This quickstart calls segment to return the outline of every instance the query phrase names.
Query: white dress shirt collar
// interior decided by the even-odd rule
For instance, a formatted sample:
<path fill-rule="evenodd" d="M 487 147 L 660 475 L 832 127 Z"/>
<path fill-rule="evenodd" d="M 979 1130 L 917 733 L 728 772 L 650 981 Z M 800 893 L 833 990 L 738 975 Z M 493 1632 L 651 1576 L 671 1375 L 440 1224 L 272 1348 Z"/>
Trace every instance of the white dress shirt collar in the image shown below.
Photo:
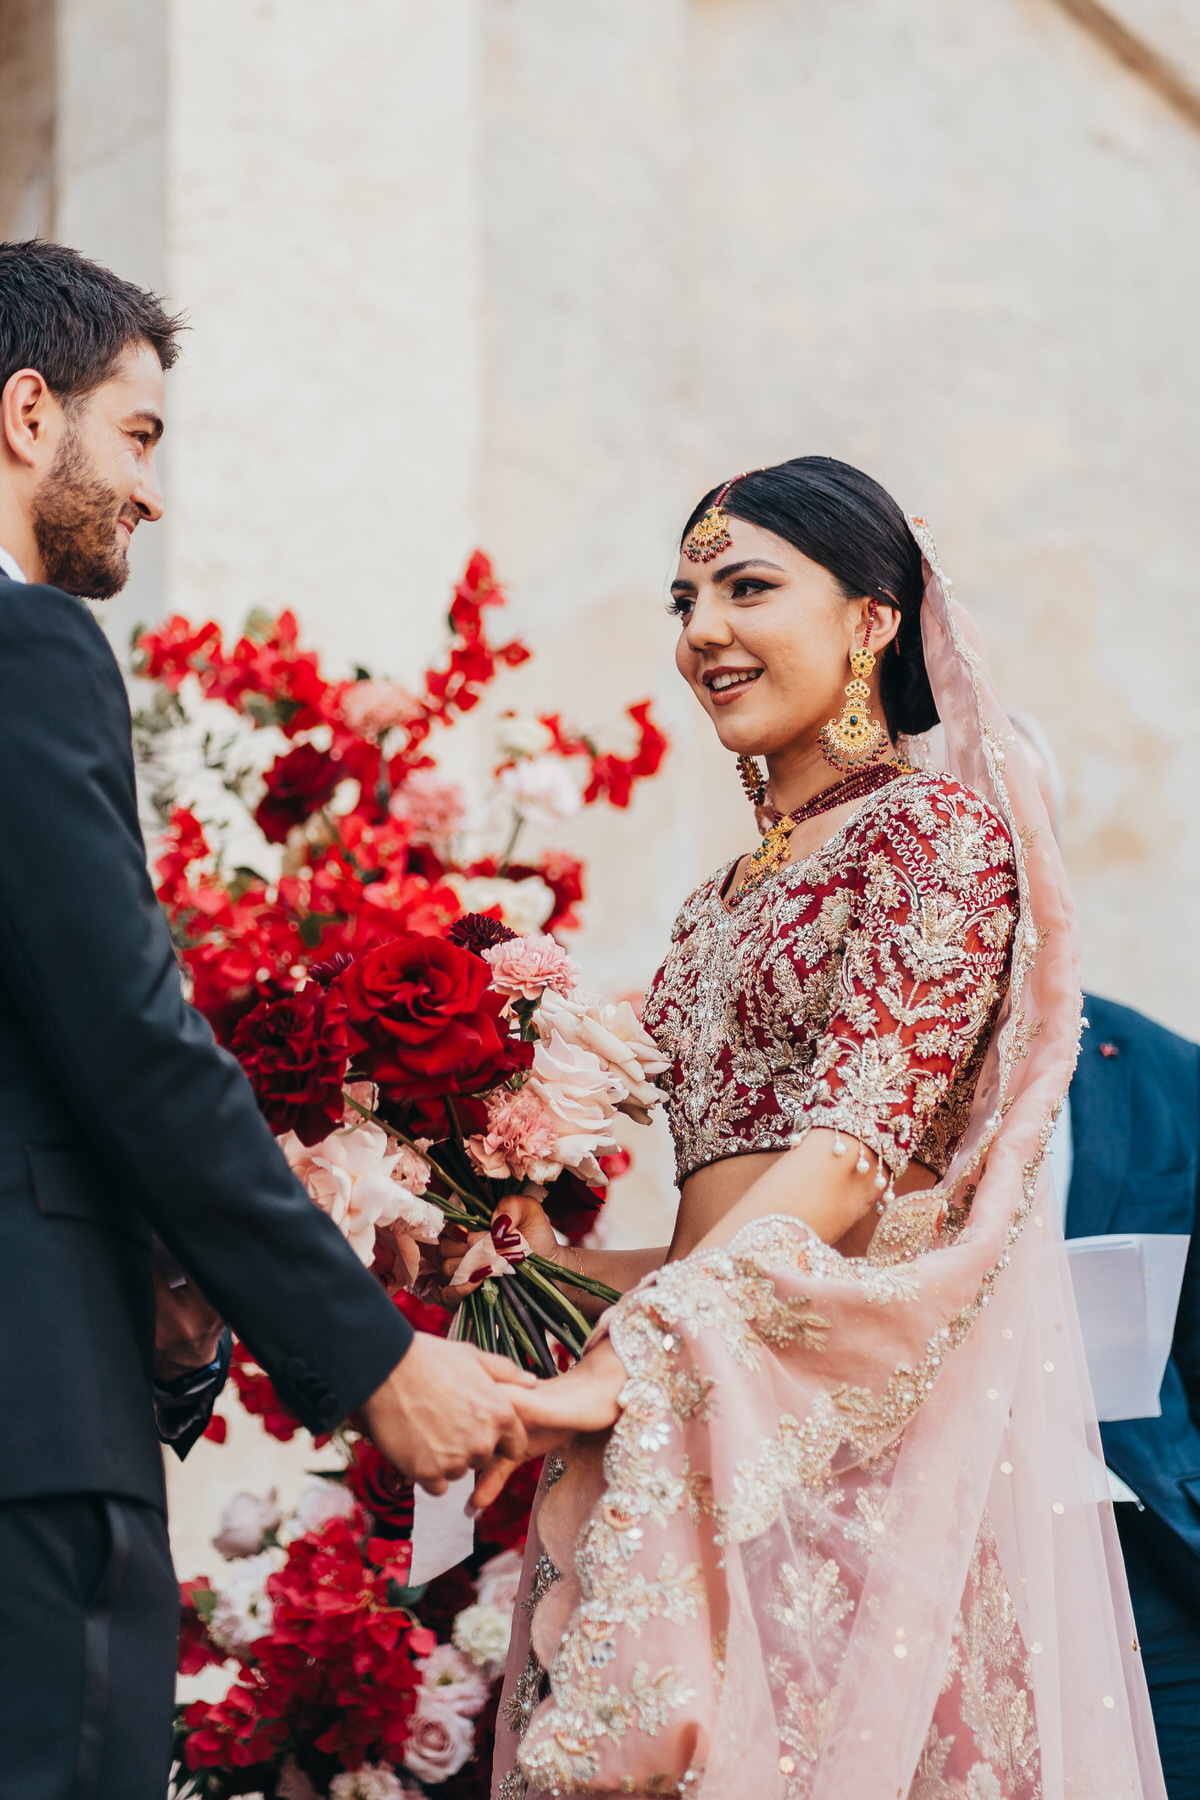
<path fill-rule="evenodd" d="M 0 569 L 10 580 L 22 584 L 27 584 L 27 577 L 13 556 L 0 545 Z"/>

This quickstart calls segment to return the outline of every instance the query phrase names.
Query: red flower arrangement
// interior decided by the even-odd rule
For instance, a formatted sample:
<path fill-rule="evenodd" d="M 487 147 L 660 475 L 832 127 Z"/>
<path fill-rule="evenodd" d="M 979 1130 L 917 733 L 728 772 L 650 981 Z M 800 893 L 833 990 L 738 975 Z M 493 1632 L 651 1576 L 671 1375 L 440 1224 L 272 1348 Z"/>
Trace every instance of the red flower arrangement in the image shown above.
<path fill-rule="evenodd" d="M 417 1328 L 445 1332 L 451 1317 L 421 1296 L 419 1259 L 444 1222 L 491 1233 L 475 1246 L 455 1330 L 548 1375 L 580 1347 L 587 1326 L 502 1216 L 504 1195 L 539 1182 L 549 1212 L 573 1238 L 588 1229 L 603 1198 L 603 1182 L 629 1165 L 607 1125 L 618 1105 L 645 1117 L 656 1054 L 627 1007 L 602 1009 L 573 997 L 579 970 L 549 935 L 579 926 L 583 865 L 561 849 L 518 864 L 512 857 L 521 830 L 601 801 L 627 808 L 636 783 L 657 773 L 667 746 L 644 701 L 628 709 L 637 744 L 624 758 L 565 728 L 558 713 L 502 721 L 493 781 L 509 807 L 502 854 L 462 856 L 465 800 L 429 754 L 433 731 L 474 710 L 498 672 L 529 660 L 520 640 L 491 644 L 485 618 L 506 600 L 487 558 L 477 551 L 452 596 L 448 653 L 415 694 L 390 681 L 328 681 L 290 614 L 252 620 L 230 651 L 212 621 L 196 627 L 178 616 L 136 640 L 134 674 L 158 685 L 154 705 L 135 713 L 135 747 L 152 776 L 165 731 L 189 725 L 190 695 L 223 703 L 255 729 L 277 728 L 289 742 L 254 790 L 232 747 L 206 756 L 282 866 L 223 868 L 217 834 L 155 778 L 162 814 L 157 889 L 197 1006 L 242 1062 L 263 1112 L 313 1199 L 332 1214 Z M 370 1765 L 432 1790 L 454 1774 L 456 1798 L 471 1789 L 473 1736 L 486 1737 L 495 1607 L 483 1594 L 509 1597 L 538 1471 L 527 1467 L 477 1525 L 477 1557 L 421 1593 L 407 1589 L 414 1493 L 352 1424 L 337 1437 L 346 1460 L 333 1513 L 271 1529 L 227 1589 L 196 1580 L 182 1587 L 181 1673 L 236 1658 L 238 1676 L 222 1700 L 182 1708 L 175 1744 L 179 1790 L 219 1800 L 295 1765 L 317 1792 L 339 1793 L 338 1771 Z M 243 1345 L 235 1346 L 231 1378 L 243 1406 L 283 1441 L 301 1428 Z M 443 1631 L 453 1621 L 454 1648 L 422 1622 L 422 1608 Z"/>

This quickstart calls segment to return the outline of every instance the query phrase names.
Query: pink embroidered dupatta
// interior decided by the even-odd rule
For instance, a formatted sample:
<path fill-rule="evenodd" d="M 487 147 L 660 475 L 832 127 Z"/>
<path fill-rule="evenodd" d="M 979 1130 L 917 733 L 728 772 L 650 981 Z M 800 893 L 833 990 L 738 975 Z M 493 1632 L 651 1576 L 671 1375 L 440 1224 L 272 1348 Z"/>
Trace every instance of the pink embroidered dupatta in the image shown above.
<path fill-rule="evenodd" d="M 865 1259 L 844 1259 L 791 1216 L 757 1221 L 720 1251 L 697 1252 L 649 1277 L 607 1315 L 607 1328 L 629 1376 L 617 1425 L 602 1438 L 580 1437 L 547 1466 L 534 1514 L 498 1726 L 494 1800 L 563 1793 L 692 1794 L 730 1800 L 1165 1800 L 1045 1149 L 1075 1061 L 1079 1017 L 1078 945 L 1069 891 L 1032 772 L 1009 731 L 969 618 L 952 599 L 924 522 L 911 522 L 925 559 L 924 653 L 945 736 L 945 769 L 997 808 L 1015 839 L 1020 899 L 1009 989 L 984 1060 L 966 1136 L 939 1186 L 892 1203 Z"/>

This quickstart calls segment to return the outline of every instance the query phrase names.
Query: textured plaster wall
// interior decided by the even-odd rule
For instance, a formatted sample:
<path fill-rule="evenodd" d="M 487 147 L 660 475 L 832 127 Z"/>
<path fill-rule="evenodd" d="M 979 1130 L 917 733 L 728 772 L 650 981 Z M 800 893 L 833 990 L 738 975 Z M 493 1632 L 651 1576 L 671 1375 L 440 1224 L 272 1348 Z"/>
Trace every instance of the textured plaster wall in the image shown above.
<path fill-rule="evenodd" d="M 1063 842 L 1081 913 L 1088 983 L 1195 1036 L 1200 1030 L 1200 972 L 1189 926 L 1197 884 L 1197 468 L 1200 137 L 1047 0 L 436 0 L 169 0 L 165 20 L 163 267 L 169 292 L 195 324 L 172 389 L 164 605 L 239 621 L 250 605 L 293 604 L 330 658 L 412 676 L 439 641 L 445 588 L 474 541 L 493 551 L 538 660 L 506 680 L 497 704 L 558 705 L 579 725 L 610 729 L 626 701 L 652 695 L 675 740 L 667 773 L 624 815 L 594 812 L 558 837 L 590 858 L 591 895 L 577 951 L 595 983 L 615 993 L 647 982 L 686 891 L 750 838 L 734 772 L 675 677 L 662 595 L 681 518 L 708 484 L 752 465 L 811 450 L 859 462 L 932 523 L 961 597 L 979 618 L 1005 693 L 1044 720 L 1070 789 Z M 200 1569 L 216 1507 L 234 1485 L 298 1484 L 312 1453 L 278 1454 L 243 1420 L 231 1448 L 201 1447 L 171 1482 L 181 1568 Z M 639 1136 L 639 1164 L 613 1204 L 620 1235 L 662 1240 L 673 1201 L 665 1146 Z M 117 143 L 95 127 L 108 176 L 87 187 L 88 156 L 72 151 L 80 247 L 123 244 L 110 210 L 130 194 Z M 1120 15 L 1200 80 L 1193 9 L 1174 0 L 1119 0 Z M 75 32 L 139 14 L 135 0 L 69 0 Z"/>

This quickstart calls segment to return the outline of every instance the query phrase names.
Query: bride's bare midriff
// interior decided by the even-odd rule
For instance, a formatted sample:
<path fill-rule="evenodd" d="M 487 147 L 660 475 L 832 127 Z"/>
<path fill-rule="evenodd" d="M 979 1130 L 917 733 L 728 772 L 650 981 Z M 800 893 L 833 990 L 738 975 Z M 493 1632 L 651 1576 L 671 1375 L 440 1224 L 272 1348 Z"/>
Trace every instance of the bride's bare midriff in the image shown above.
<path fill-rule="evenodd" d="M 677 1260 L 689 1254 L 711 1232 L 773 1162 L 787 1151 L 751 1152 L 722 1159 L 695 1172 L 683 1184 L 673 1240 L 667 1260 Z M 868 1213 L 839 1240 L 835 1247 L 845 1256 L 864 1255 L 879 1221 L 873 1205 Z M 912 1161 L 896 1186 L 897 1193 L 908 1193 L 936 1185 L 936 1176 L 925 1166 Z"/>

